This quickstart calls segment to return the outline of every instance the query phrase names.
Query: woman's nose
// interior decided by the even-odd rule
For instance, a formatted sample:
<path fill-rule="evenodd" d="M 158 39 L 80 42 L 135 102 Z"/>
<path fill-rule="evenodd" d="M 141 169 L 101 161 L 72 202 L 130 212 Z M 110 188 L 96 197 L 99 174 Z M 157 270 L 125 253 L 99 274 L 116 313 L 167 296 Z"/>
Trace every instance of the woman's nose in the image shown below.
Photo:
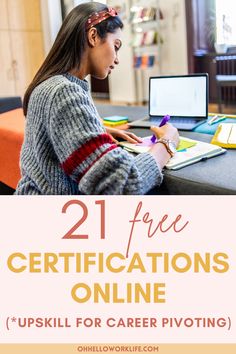
<path fill-rule="evenodd" d="M 119 64 L 119 60 L 117 56 L 116 57 L 114 61 L 114 62 L 117 66 Z"/>

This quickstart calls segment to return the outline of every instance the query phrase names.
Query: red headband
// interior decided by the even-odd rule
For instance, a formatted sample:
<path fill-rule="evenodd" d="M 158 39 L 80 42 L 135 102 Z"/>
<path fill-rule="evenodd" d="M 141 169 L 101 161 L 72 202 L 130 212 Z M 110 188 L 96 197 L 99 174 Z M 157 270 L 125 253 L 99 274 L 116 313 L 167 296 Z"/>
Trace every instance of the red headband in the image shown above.
<path fill-rule="evenodd" d="M 108 10 L 104 10 L 99 12 L 96 12 L 89 16 L 89 17 L 86 23 L 85 27 L 86 31 L 90 29 L 92 27 L 105 20 L 110 17 L 114 17 L 118 15 L 115 9 L 113 8 L 108 8 Z"/>

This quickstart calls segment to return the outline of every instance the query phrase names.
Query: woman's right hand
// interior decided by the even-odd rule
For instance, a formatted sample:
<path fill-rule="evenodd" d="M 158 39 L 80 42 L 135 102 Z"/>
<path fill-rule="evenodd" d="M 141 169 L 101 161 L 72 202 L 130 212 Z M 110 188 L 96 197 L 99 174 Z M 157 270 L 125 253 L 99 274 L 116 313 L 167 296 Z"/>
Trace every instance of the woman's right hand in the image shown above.
<path fill-rule="evenodd" d="M 161 127 L 151 127 L 152 132 L 154 133 L 157 138 L 158 139 L 162 138 L 165 139 L 170 140 L 175 143 L 176 147 L 176 149 L 179 143 L 179 135 L 178 131 L 173 125 L 168 123 Z M 150 152 L 153 156 L 157 163 L 161 168 L 163 168 L 171 157 L 169 153 L 164 145 L 160 143 L 156 144 L 154 144 L 150 150 Z"/>
<path fill-rule="evenodd" d="M 179 142 L 179 135 L 178 131 L 172 124 L 168 123 L 161 127 L 157 127 L 155 126 L 151 127 L 151 131 L 154 133 L 157 138 L 158 139 L 162 138 L 170 140 L 175 143 L 176 147 L 178 146 Z"/>

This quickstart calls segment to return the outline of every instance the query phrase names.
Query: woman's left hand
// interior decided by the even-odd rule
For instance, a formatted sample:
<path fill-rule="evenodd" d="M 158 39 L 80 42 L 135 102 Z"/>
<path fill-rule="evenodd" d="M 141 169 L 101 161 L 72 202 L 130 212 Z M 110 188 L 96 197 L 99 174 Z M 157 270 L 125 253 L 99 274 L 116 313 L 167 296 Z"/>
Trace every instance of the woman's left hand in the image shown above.
<path fill-rule="evenodd" d="M 106 132 L 112 136 L 113 140 L 113 142 L 118 143 L 118 141 L 114 138 L 120 138 L 127 141 L 131 143 L 141 143 L 142 141 L 143 140 L 135 135 L 135 134 L 121 130 L 113 128 L 106 127 Z"/>

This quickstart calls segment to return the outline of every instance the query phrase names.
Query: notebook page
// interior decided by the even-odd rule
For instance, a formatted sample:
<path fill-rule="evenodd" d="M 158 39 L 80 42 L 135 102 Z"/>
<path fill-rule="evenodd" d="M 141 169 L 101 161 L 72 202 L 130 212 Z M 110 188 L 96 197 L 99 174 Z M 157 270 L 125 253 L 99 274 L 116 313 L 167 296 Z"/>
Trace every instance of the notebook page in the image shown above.
<path fill-rule="evenodd" d="M 230 135 L 228 139 L 228 143 L 231 144 L 236 144 L 236 124 L 231 124 L 231 128 Z"/>
<path fill-rule="evenodd" d="M 199 141 L 198 141 L 196 145 L 185 151 L 179 152 L 178 152 L 169 160 L 166 166 L 169 168 L 173 167 L 179 164 L 182 164 L 189 161 L 195 160 L 200 157 L 208 156 L 214 151 L 218 150 L 219 148 L 214 145 Z"/>
<path fill-rule="evenodd" d="M 222 124 L 220 125 L 221 129 L 217 137 L 217 139 L 219 142 L 227 144 L 228 143 L 228 139 L 231 131 L 231 124 Z"/>

